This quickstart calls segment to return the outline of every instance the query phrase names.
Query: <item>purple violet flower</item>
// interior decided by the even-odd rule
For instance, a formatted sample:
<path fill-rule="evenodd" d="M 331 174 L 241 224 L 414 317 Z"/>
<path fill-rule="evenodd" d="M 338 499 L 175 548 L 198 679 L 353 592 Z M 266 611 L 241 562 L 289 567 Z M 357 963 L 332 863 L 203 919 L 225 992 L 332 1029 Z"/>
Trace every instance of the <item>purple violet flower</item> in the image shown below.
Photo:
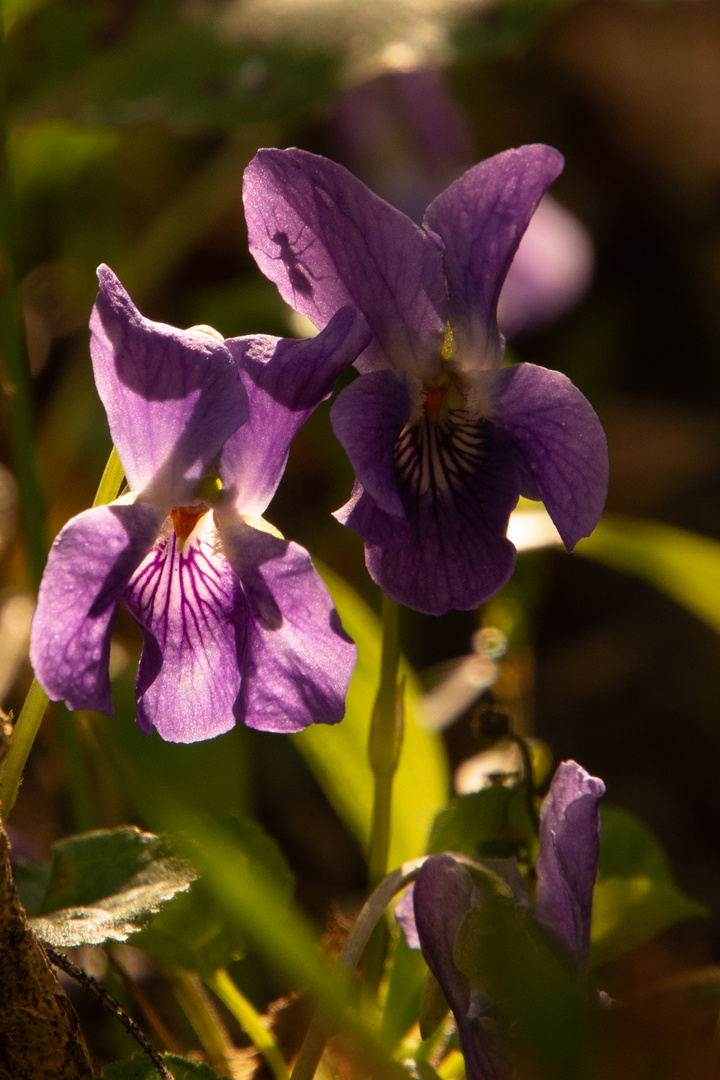
<path fill-rule="evenodd" d="M 540 849 L 536 863 L 535 920 L 548 930 L 563 954 L 569 952 L 581 974 L 586 970 L 589 956 L 592 896 L 596 876 L 600 841 L 599 799 L 604 793 L 606 785 L 572 760 L 559 764 L 540 810 Z M 469 978 L 458 969 L 453 959 L 456 934 L 467 912 L 483 902 L 484 894 L 467 868 L 448 853 L 429 856 L 413 885 L 396 905 L 396 915 L 410 948 L 421 948 L 426 962 L 440 985 L 453 1012 L 466 1065 L 468 1080 L 500 1080 L 511 1073 L 494 1033 L 482 1020 L 489 1004 L 484 995 L 473 993 Z M 483 865 L 505 880 L 520 907 L 530 907 L 530 900 L 514 859 L 510 860 L 486 860 Z"/>
<path fill-rule="evenodd" d="M 422 228 L 378 197 L 340 165 L 300 150 L 261 150 L 245 170 L 244 197 L 251 250 L 261 270 L 275 283 L 284 299 L 322 328 L 341 306 L 353 302 L 365 316 L 374 337 L 355 363 L 362 375 L 341 392 L 331 410 L 333 428 L 353 464 L 357 481 L 351 499 L 335 516 L 364 537 L 368 572 L 391 598 L 430 614 L 475 607 L 502 587 L 513 571 L 516 552 L 506 535 L 509 516 L 521 494 L 544 502 L 568 549 L 596 526 L 606 498 L 608 468 L 606 438 L 591 405 L 563 374 L 525 363 L 502 369 L 504 342 L 497 325 L 497 300 L 519 242 L 542 195 L 563 168 L 562 155 L 548 146 L 534 145 L 504 152 L 470 169 L 429 205 Z"/>
<path fill-rule="evenodd" d="M 261 516 L 279 483 L 293 436 L 316 405 L 331 392 L 336 378 L 367 344 L 369 333 L 360 314 L 350 307 L 338 312 L 321 334 L 307 342 L 255 336 L 223 341 L 214 331 L 180 330 L 142 317 L 115 275 L 105 266 L 99 268 L 100 289 L 91 319 L 91 351 L 96 382 L 129 488 L 129 494 L 75 516 L 62 530 L 50 551 L 32 629 L 31 659 L 38 679 L 52 700 L 64 699 L 70 708 L 113 712 L 108 665 L 112 629 L 121 600 L 141 628 L 145 640 L 136 681 L 137 723 L 147 735 L 154 726 L 166 741 L 191 742 L 219 735 L 238 722 L 267 731 L 296 731 L 314 722 L 335 723 L 343 717 L 346 691 L 355 661 L 355 648 L 342 629 L 330 597 L 304 549 L 283 539 Z M 207 476 L 215 464 L 218 477 Z"/>

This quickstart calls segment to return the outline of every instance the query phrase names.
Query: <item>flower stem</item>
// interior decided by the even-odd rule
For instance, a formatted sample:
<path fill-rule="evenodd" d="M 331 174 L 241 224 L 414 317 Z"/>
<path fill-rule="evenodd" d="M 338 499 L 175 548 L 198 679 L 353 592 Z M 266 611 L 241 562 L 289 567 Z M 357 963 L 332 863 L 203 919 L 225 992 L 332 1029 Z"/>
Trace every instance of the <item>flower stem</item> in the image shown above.
<path fill-rule="evenodd" d="M 406 863 L 386 877 L 375 889 L 362 909 L 347 938 L 337 960 L 337 967 L 345 973 L 345 983 L 347 984 L 374 932 L 383 918 L 386 908 L 395 895 L 415 879 L 425 861 L 425 856 Z M 316 1013 L 310 1025 L 293 1070 L 291 1080 L 312 1080 L 318 1067 L 327 1036 L 327 1027 L 320 1013 Z"/>
<path fill-rule="evenodd" d="M 215 1008 L 197 976 L 193 973 L 178 969 L 173 971 L 171 978 L 175 995 L 198 1037 L 213 1069 L 223 1074 L 230 1074 L 230 1060 L 232 1056 L 233 1048 Z"/>
<path fill-rule="evenodd" d="M 392 785 L 399 758 L 402 741 L 402 709 L 398 707 L 397 676 L 399 657 L 398 626 L 398 605 L 383 595 L 382 653 L 380 683 L 371 721 L 368 751 L 370 765 L 374 778 L 374 800 L 369 853 L 369 878 L 371 891 L 386 876 L 390 841 Z"/>
<path fill-rule="evenodd" d="M 5 821 L 13 806 L 19 787 L 23 769 L 43 717 L 49 698 L 35 678 L 31 686 L 14 727 L 9 749 L 0 774 L 0 813 Z"/>
<path fill-rule="evenodd" d="M 399 660 L 398 605 L 383 595 L 383 622 L 380 684 L 372 715 L 368 749 L 368 756 L 374 779 L 374 799 L 368 862 L 370 890 L 374 889 L 387 874 L 391 831 L 392 787 L 399 759 L 403 735 L 403 686 L 397 684 L 397 673 Z M 374 931 L 367 951 L 363 972 L 363 996 L 366 1004 L 374 999 L 381 979 L 388 941 L 387 928 L 381 921 Z"/>
<path fill-rule="evenodd" d="M 532 757 L 528 743 L 520 736 L 511 733 L 510 738 L 519 747 L 523 768 L 523 782 L 527 814 L 537 835 L 539 832 L 539 819 L 535 801 L 535 784 Z"/>
<path fill-rule="evenodd" d="M 26 762 L 50 698 L 34 678 L 14 727 L 9 749 L 0 773 L 0 819 L 6 820 L 15 802 Z M 93 503 L 93 507 L 113 501 L 117 494 L 124 474 L 116 451 L 113 445 Z"/>
<path fill-rule="evenodd" d="M 276 1080 L 289 1080 L 289 1072 L 274 1036 L 256 1010 L 238 988 L 225 969 L 221 969 L 205 980 L 238 1021 L 262 1056 Z"/>

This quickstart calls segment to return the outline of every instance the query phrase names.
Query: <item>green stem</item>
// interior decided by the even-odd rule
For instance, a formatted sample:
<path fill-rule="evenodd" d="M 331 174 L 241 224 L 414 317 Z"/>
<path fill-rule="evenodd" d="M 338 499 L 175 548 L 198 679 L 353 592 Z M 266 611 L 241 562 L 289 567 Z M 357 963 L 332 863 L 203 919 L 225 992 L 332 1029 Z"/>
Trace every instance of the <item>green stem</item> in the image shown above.
<path fill-rule="evenodd" d="M 9 749 L 0 773 L 0 816 L 6 820 L 15 802 L 26 762 L 45 712 L 49 699 L 37 680 L 33 679 L 30 689 L 14 727 Z M 93 507 L 111 502 L 116 497 L 123 475 L 117 452 L 113 446 L 93 503 Z"/>
<path fill-rule="evenodd" d="M 402 741 L 402 712 L 398 709 L 397 674 L 399 660 L 398 605 L 383 595 L 383 611 L 382 650 L 380 684 L 371 722 L 368 751 L 370 765 L 374 778 L 374 800 L 369 851 L 369 878 L 371 891 L 386 877 L 390 842 L 392 787 Z"/>
<path fill-rule="evenodd" d="M 260 1015 L 235 984 L 226 970 L 221 969 L 205 980 L 238 1021 L 262 1056 L 276 1080 L 289 1080 L 289 1071 L 275 1039 Z"/>
<path fill-rule="evenodd" d="M 0 353 L 5 369 L 8 384 L 9 430 L 14 472 L 17 480 L 29 576 L 35 588 L 39 585 L 47 553 L 42 492 L 37 469 L 34 432 L 31 377 L 19 317 L 14 270 L 18 248 L 17 212 L 10 158 L 6 89 L 7 58 L 2 7 L 0 0 Z"/>
<path fill-rule="evenodd" d="M 24 766 L 42 720 L 49 698 L 36 679 L 34 679 L 14 727 L 9 749 L 0 774 L 0 811 L 3 821 L 7 819 L 16 799 Z"/>
<path fill-rule="evenodd" d="M 523 766 L 523 780 L 526 808 L 529 818 L 533 825 L 536 834 L 539 834 L 539 819 L 535 801 L 535 783 L 531 752 L 527 742 L 521 736 L 510 734 L 510 739 L 515 742 L 519 749 Z"/>
<path fill-rule="evenodd" d="M 198 1037 L 213 1069 L 218 1073 L 230 1075 L 230 1062 L 233 1052 L 233 1047 L 218 1015 L 199 979 L 195 974 L 177 969 L 171 976 L 175 995 Z"/>
<path fill-rule="evenodd" d="M 375 889 L 364 906 L 353 926 L 338 957 L 336 967 L 345 974 L 344 986 L 346 986 L 374 932 L 383 918 L 387 907 L 395 895 L 415 879 L 426 859 L 422 857 L 406 863 L 386 877 Z M 312 1080 L 318 1067 L 327 1036 L 327 1023 L 319 1012 L 313 1017 L 293 1070 L 291 1080 Z"/>
<path fill-rule="evenodd" d="M 372 715 L 368 748 L 369 763 L 374 776 L 374 798 L 368 861 L 370 890 L 374 889 L 387 874 L 391 833 L 392 789 L 403 737 L 403 702 L 402 685 L 398 691 L 397 676 L 399 657 L 398 605 L 383 595 L 383 621 L 380 684 Z M 366 1007 L 374 1001 L 381 978 L 388 944 L 388 933 L 385 922 L 377 924 L 368 948 L 363 969 L 363 997 Z"/>

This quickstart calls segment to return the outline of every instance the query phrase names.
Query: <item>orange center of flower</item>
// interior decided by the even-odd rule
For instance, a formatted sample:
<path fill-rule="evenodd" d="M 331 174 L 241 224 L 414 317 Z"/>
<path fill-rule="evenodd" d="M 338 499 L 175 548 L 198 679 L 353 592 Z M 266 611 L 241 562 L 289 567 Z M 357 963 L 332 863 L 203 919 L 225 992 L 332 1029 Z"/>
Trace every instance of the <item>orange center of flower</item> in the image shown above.
<path fill-rule="evenodd" d="M 439 413 L 442 405 L 445 392 L 449 386 L 450 380 L 449 376 L 445 371 L 442 374 L 431 380 L 425 383 L 423 388 L 424 396 L 423 404 L 424 410 L 429 419 L 435 420 Z"/>
<path fill-rule="evenodd" d="M 185 542 L 192 532 L 199 518 L 208 511 L 204 509 L 197 511 L 190 510 L 180 507 L 175 507 L 170 512 L 170 516 L 172 520 L 175 533 L 181 543 Z"/>
<path fill-rule="evenodd" d="M 425 394 L 424 409 L 430 419 L 435 419 L 439 412 L 444 394 L 444 387 L 427 387 Z"/>

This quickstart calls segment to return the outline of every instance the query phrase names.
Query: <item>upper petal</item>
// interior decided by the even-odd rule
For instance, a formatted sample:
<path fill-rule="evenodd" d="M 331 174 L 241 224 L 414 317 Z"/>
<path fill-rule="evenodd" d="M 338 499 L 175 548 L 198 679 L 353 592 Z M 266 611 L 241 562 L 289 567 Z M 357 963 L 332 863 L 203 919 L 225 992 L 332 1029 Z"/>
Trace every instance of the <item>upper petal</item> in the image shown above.
<path fill-rule="evenodd" d="M 234 709 L 240 690 L 247 643 L 248 611 L 240 583 L 218 548 L 212 513 L 205 513 L 180 551 L 174 529 L 167 527 L 131 579 L 122 601 L 142 628 L 145 642 L 137 677 L 138 723 L 147 735 L 154 727 L 166 741 L 189 743 L 213 737 L 233 728 L 235 721 Z"/>
<path fill-rule="evenodd" d="M 502 353 L 502 342 L 497 325 L 497 306 L 501 288 L 523 234 L 541 197 L 563 169 L 564 161 L 558 150 L 539 144 L 525 146 L 499 154 L 473 167 L 435 199 L 427 209 L 423 224 L 442 238 L 449 296 L 449 317 L 455 338 L 458 364 L 463 368 L 484 368 L 498 366 Z"/>
<path fill-rule="evenodd" d="M 228 339 L 225 344 L 235 359 L 249 398 L 250 414 L 248 421 L 227 440 L 220 454 L 219 469 L 224 484 L 230 489 L 232 501 L 240 513 L 256 516 L 263 513 L 276 489 L 284 470 L 291 441 L 314 408 L 331 393 L 338 375 L 351 365 L 371 336 L 362 315 L 355 309 L 346 307 L 338 312 L 323 331 L 314 338 L 300 341 L 262 336 Z"/>
<path fill-rule="evenodd" d="M 540 848 L 536 866 L 537 878 L 535 912 L 537 919 L 566 940 L 581 966 L 586 964 L 589 955 L 592 896 L 597 869 L 600 839 L 599 800 L 606 790 L 601 779 L 592 776 L 574 761 L 567 761 L 558 767 L 540 810 Z"/>
<path fill-rule="evenodd" d="M 528 476 L 521 492 L 529 497 L 542 499 L 567 548 L 572 549 L 579 539 L 590 534 L 601 516 L 606 501 L 609 467 L 606 437 L 597 415 L 587 400 L 566 376 L 558 372 L 528 364 L 520 364 L 495 372 L 483 373 L 482 380 L 489 403 L 488 415 L 505 430 L 522 454 Z"/>
<path fill-rule="evenodd" d="M 283 732 L 297 731 L 314 723 L 337 723 L 345 712 L 345 698 L 356 660 L 356 648 L 343 630 L 335 607 L 307 552 L 299 546 L 255 529 L 230 514 L 222 516 L 220 531 L 223 548 L 237 576 L 241 579 L 249 614 L 249 634 L 242 695 L 235 713 L 248 726 L 266 731 Z"/>
<path fill-rule="evenodd" d="M 324 158 L 297 149 L 283 150 L 262 149 L 245 170 L 243 192 L 251 252 L 263 273 L 276 284 L 285 300 L 321 328 L 339 308 L 352 302 L 364 313 L 375 338 L 358 365 L 361 369 L 397 366 L 423 376 L 434 372 L 444 336 L 446 300 L 441 253 L 436 243 L 408 218 L 373 193 L 344 168 Z"/>
<path fill-rule="evenodd" d="M 384 370 L 368 373 L 359 377 L 339 394 L 330 412 L 333 431 L 348 455 L 357 479 L 380 508 L 389 514 L 404 518 L 405 513 L 399 493 L 395 476 L 394 447 L 401 432 L 410 418 L 421 392 L 421 383 L 403 372 Z"/>
<path fill-rule="evenodd" d="M 113 713 L 108 666 L 111 634 L 119 601 L 130 577 L 153 543 L 165 513 L 164 509 L 145 503 L 116 503 L 87 510 L 74 518 L 64 527 L 52 546 L 41 584 L 32 628 L 31 659 L 38 680 L 52 700 L 64 699 L 70 709 L 91 709 Z"/>
<path fill-rule="evenodd" d="M 100 288 L 90 322 L 92 332 L 91 351 L 97 388 L 108 416 L 111 433 L 131 489 L 150 500 L 170 506 L 191 503 L 196 488 L 223 443 L 248 417 L 247 397 L 228 349 L 206 332 L 184 331 L 142 317 L 117 278 L 105 265 L 98 269 Z"/>

